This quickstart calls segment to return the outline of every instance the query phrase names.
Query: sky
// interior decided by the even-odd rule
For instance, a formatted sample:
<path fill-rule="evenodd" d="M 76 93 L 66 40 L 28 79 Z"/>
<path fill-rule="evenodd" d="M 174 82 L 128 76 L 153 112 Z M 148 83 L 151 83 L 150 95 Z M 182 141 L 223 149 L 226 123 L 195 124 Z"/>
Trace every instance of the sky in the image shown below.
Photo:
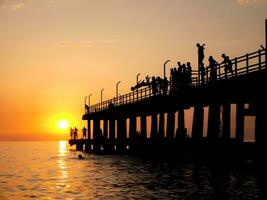
<path fill-rule="evenodd" d="M 100 101 L 100 92 L 103 87 L 103 101 L 115 96 L 116 83 L 120 80 L 119 93 L 124 94 L 130 92 L 130 87 L 135 84 L 137 73 L 142 74 L 138 77 L 142 79 L 147 75 L 163 76 L 163 63 L 168 59 L 172 60 L 167 67 L 167 76 L 171 67 L 176 66 L 177 61 L 185 62 L 190 61 L 196 70 L 197 50 L 195 44 L 198 42 L 206 44 L 205 55 L 211 55 L 220 62 L 220 54 L 225 53 L 233 57 L 258 50 L 264 43 L 264 21 L 267 17 L 267 0 L 121 0 L 0 0 L 0 94 L 0 140 L 31 140 L 60 139 L 68 137 L 68 131 L 57 127 L 58 120 L 66 119 L 71 127 L 76 125 L 80 130 L 86 124 L 81 119 L 84 109 L 84 97 L 91 94 L 91 105 Z"/>

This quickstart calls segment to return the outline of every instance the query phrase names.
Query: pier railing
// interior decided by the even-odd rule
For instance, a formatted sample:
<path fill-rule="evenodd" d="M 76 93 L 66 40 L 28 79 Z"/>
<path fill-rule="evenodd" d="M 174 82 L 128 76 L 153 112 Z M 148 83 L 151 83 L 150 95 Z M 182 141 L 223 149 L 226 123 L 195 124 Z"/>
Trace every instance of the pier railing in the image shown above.
<path fill-rule="evenodd" d="M 266 50 L 260 49 L 260 50 L 235 58 L 231 60 L 232 64 L 233 74 L 225 71 L 225 65 L 221 63 L 217 67 L 216 71 L 217 76 L 215 78 L 210 76 L 211 69 L 207 65 L 204 78 L 201 78 L 200 70 L 192 70 L 192 74 L 190 83 L 188 83 L 188 87 L 201 87 L 209 84 L 213 84 L 215 83 L 210 81 L 212 77 L 215 82 L 223 80 L 230 79 L 235 77 L 240 76 L 254 72 L 264 70 L 267 68 L 266 63 Z M 121 95 L 94 105 L 90 106 L 87 112 L 91 113 L 103 111 L 113 107 L 136 103 L 137 102 L 143 101 L 153 97 L 153 96 L 164 95 L 168 95 L 173 94 L 179 92 L 179 90 L 174 90 L 171 86 L 171 79 L 165 89 L 159 90 L 155 93 L 152 88 L 152 85 L 139 89 L 124 95 Z"/>

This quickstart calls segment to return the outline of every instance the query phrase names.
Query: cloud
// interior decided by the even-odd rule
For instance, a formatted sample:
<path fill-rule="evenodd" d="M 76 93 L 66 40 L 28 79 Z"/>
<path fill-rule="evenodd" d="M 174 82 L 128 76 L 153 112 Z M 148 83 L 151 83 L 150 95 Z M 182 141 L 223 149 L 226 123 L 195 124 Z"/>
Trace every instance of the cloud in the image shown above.
<path fill-rule="evenodd" d="M 13 11 L 17 11 L 20 10 L 25 7 L 25 4 L 22 2 L 18 2 L 16 3 L 5 5 L 5 4 L 0 7 L 2 9 Z"/>
<path fill-rule="evenodd" d="M 97 41 L 93 40 L 83 40 L 79 41 L 63 40 L 59 42 L 55 43 L 51 43 L 48 45 L 53 46 L 67 47 L 74 48 L 83 48 L 98 47 L 102 47 L 116 44 L 118 40 L 114 39 L 109 39 L 105 40 L 101 40 Z"/>
<path fill-rule="evenodd" d="M 252 4 L 257 4 L 255 3 L 260 4 L 267 4 L 267 0 L 236 0 L 236 1 L 239 5 L 244 6 Z"/>

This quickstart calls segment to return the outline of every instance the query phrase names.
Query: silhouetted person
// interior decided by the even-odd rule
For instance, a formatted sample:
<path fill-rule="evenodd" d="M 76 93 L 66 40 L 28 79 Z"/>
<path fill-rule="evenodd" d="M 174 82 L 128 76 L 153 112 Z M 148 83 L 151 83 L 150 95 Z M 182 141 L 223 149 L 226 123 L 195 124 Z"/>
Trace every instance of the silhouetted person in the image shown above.
<path fill-rule="evenodd" d="M 72 128 L 70 128 L 70 138 L 73 139 L 74 133 Z"/>
<path fill-rule="evenodd" d="M 180 62 L 177 62 L 178 68 L 178 73 L 182 73 L 183 67 Z"/>
<path fill-rule="evenodd" d="M 203 62 L 199 69 L 200 74 L 201 78 L 201 84 L 204 84 L 205 82 L 205 78 L 206 72 Z"/>
<path fill-rule="evenodd" d="M 163 95 L 167 95 L 168 89 L 168 83 L 169 83 L 167 79 L 167 77 L 165 77 L 162 81 L 162 85 Z"/>
<path fill-rule="evenodd" d="M 192 70 L 191 63 L 189 62 L 187 62 L 187 77 L 189 85 L 192 83 Z"/>
<path fill-rule="evenodd" d="M 222 57 L 224 59 L 222 63 L 223 65 L 224 63 L 225 76 L 227 79 L 227 75 L 228 71 L 230 71 L 232 76 L 233 76 L 232 62 L 231 61 L 229 58 L 229 56 L 226 56 L 223 52 Z"/>
<path fill-rule="evenodd" d="M 208 67 L 210 70 L 210 82 L 214 82 L 213 83 L 216 81 L 217 77 L 217 65 L 219 65 L 217 61 L 211 56 L 209 58 L 209 67 Z"/>
<path fill-rule="evenodd" d="M 203 61 L 204 59 L 204 51 L 205 47 L 204 49 L 205 44 L 200 45 L 198 42 L 196 45 L 198 49 L 198 67 L 200 68 L 203 62 L 204 65 Z"/>
<path fill-rule="evenodd" d="M 87 130 L 84 126 L 82 130 L 83 134 L 83 138 L 86 139 L 86 132 Z"/>
<path fill-rule="evenodd" d="M 151 84 L 152 86 L 152 94 L 155 96 L 157 93 L 157 82 L 155 77 L 153 75 Z"/>
<path fill-rule="evenodd" d="M 78 139 L 78 130 L 75 125 L 74 132 L 74 140 Z"/>

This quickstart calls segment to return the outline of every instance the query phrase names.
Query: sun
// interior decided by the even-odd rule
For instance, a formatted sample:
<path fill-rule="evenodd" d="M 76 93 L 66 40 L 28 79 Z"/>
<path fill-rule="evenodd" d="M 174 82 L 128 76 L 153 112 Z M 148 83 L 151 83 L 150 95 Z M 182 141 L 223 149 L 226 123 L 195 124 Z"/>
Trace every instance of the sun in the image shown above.
<path fill-rule="evenodd" d="M 67 120 L 62 120 L 64 119 L 60 120 L 59 120 L 57 124 L 57 127 L 60 129 L 66 129 L 67 128 L 69 124 Z"/>

